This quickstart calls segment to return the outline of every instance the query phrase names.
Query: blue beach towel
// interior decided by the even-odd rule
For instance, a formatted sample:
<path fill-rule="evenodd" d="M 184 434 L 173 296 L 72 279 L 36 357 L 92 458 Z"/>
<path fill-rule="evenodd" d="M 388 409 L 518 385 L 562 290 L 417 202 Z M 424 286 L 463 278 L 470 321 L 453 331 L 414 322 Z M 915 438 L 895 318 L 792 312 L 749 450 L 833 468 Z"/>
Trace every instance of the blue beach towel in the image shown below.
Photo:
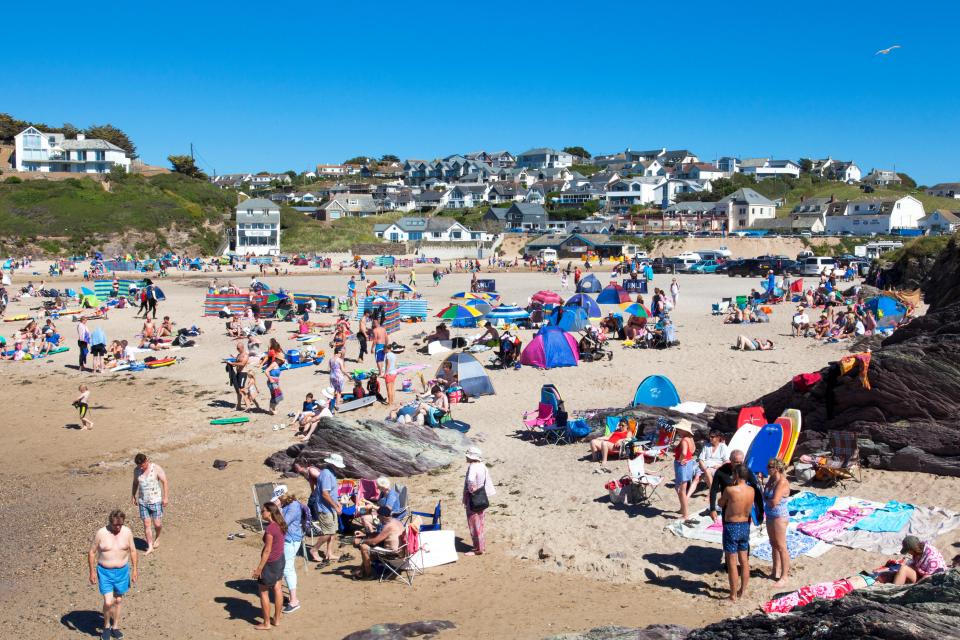
<path fill-rule="evenodd" d="M 889 502 L 881 509 L 876 510 L 870 515 L 856 523 L 853 528 L 857 530 L 876 532 L 900 532 L 909 522 L 912 517 L 915 507 L 910 504 L 901 503 L 895 500 Z"/>
<path fill-rule="evenodd" d="M 836 501 L 836 497 L 830 496 L 821 496 L 808 491 L 805 491 L 798 494 L 791 499 L 788 504 L 789 512 L 792 514 L 790 520 L 793 522 L 806 522 L 816 520 L 820 518 L 833 506 Z"/>

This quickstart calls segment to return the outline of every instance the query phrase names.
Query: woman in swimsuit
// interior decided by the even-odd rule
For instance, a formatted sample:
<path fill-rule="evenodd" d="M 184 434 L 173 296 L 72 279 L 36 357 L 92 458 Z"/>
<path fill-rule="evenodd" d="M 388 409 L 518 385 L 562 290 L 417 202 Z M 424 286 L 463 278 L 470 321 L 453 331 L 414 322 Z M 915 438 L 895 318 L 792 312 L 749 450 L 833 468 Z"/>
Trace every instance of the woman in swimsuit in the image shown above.
<path fill-rule="evenodd" d="M 630 435 L 628 428 L 629 424 L 627 419 L 621 419 L 616 430 L 607 437 L 598 437 L 590 441 L 590 447 L 592 456 L 595 461 L 599 458 L 600 465 L 604 470 L 609 453 Z"/>
<path fill-rule="evenodd" d="M 777 458 L 771 458 L 768 463 L 768 478 L 765 484 L 763 494 L 766 517 L 766 525 L 772 551 L 773 567 L 771 576 L 776 580 L 775 586 L 780 586 L 785 583 L 790 567 L 790 559 L 786 539 L 789 516 L 788 505 L 790 489 L 788 480 L 785 474 L 785 464 Z"/>

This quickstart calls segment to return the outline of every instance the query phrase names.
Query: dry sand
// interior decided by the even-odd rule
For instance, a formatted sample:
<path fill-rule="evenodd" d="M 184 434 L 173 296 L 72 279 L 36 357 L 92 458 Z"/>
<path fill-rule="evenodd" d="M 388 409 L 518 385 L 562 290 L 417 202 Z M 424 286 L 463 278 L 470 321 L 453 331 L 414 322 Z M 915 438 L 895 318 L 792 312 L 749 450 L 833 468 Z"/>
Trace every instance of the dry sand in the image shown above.
<path fill-rule="evenodd" d="M 349 580 L 350 562 L 320 571 L 300 569 L 301 610 L 282 619 L 284 638 L 336 638 L 379 622 L 450 619 L 458 628 L 442 637 L 531 638 L 607 624 L 639 626 L 655 623 L 700 624 L 752 611 L 775 591 L 769 580 L 755 579 L 751 594 L 737 607 L 724 604 L 726 577 L 718 571 L 719 547 L 663 532 L 676 515 L 677 500 L 670 486 L 662 488 L 651 509 L 628 513 L 607 504 L 603 484 L 613 476 L 593 473 L 595 465 L 583 460 L 587 446 L 537 446 L 514 437 L 522 411 L 535 408 L 540 385 L 555 382 L 570 409 L 627 405 L 638 382 L 647 374 L 662 373 L 674 380 L 683 398 L 724 406 L 747 401 L 779 386 L 796 373 L 814 370 L 843 353 L 843 348 L 789 337 L 789 307 L 777 307 L 771 323 L 747 328 L 750 334 L 775 340 L 776 351 L 746 354 L 729 349 L 742 327 L 726 325 L 709 314 L 711 300 L 747 292 L 758 282 L 717 276 L 680 276 L 681 298 L 674 315 L 681 346 L 663 351 L 625 350 L 614 342 L 614 361 L 544 372 L 530 369 L 490 372 L 498 395 L 455 407 L 457 417 L 474 425 L 470 434 L 485 451 L 498 492 L 488 516 L 489 554 L 431 570 L 411 587 Z M 60 638 L 90 634 L 99 626 L 100 595 L 86 581 L 86 554 L 92 534 L 114 506 L 124 507 L 137 537 L 143 533 L 129 496 L 133 454 L 144 450 L 166 469 L 173 490 L 160 550 L 141 559 L 141 580 L 126 599 L 124 625 L 129 637 L 256 637 L 251 622 L 260 612 L 250 574 L 258 559 L 259 536 L 227 542 L 227 534 L 241 530 L 236 521 L 252 516 L 251 483 L 276 479 L 262 459 L 292 442 L 291 431 L 272 432 L 273 417 L 254 413 L 246 426 L 212 427 L 208 420 L 233 413 L 224 405 L 234 399 L 219 360 L 233 349 L 220 320 L 199 317 L 207 276 L 178 280 L 175 275 L 162 283 L 168 299 L 159 309 L 185 327 L 195 323 L 205 331 L 197 347 L 177 352 L 185 361 L 164 370 L 94 376 L 76 371 L 76 350 L 33 363 L 0 362 L 0 405 L 6 408 L 0 434 L 0 563 L 0 622 L 33 638 Z M 867 499 L 896 499 L 960 510 L 960 480 L 919 474 L 899 474 L 866 470 L 863 484 L 848 483 L 847 492 Z M 466 522 L 458 501 L 463 468 L 408 479 L 412 506 L 424 511 L 443 498 L 445 526 L 466 537 Z M 818 559 L 798 559 L 789 587 L 847 575 L 884 561 L 882 556 L 838 548 Z M 523 304 L 534 290 L 559 287 L 558 277 L 544 274 L 495 274 L 504 301 Z M 306 369 L 284 373 L 282 414 L 297 408 L 304 394 L 326 387 L 326 366 L 320 376 Z M 266 279 L 289 290 L 341 294 L 348 276 L 337 274 Z M 470 283 L 468 275 L 458 274 L 424 290 L 434 313 Z M 80 382 L 91 384 L 93 431 L 79 432 L 70 400 Z M 131 338 L 141 325 L 127 309 L 102 322 L 109 339 Z M 429 324 L 404 325 L 395 338 L 406 345 Z M 401 362 L 427 362 L 431 373 L 441 361 L 407 349 Z M 947 556 L 960 541 L 960 531 L 936 541 Z M 348 416 L 381 418 L 385 412 L 377 406 Z M 214 457 L 231 461 L 223 472 L 211 468 Z M 306 483 L 296 479 L 289 483 L 298 494 L 306 494 Z M 59 321 L 70 343 L 74 334 L 70 321 Z M 28 305 L 14 302 L 7 315 L 24 312 Z M 703 491 L 692 502 L 696 510 L 707 505 Z M 0 325 L 7 337 L 17 323 Z M 356 356 L 356 343 L 350 343 L 348 357 Z M 429 268 L 418 277 L 425 285 Z"/>

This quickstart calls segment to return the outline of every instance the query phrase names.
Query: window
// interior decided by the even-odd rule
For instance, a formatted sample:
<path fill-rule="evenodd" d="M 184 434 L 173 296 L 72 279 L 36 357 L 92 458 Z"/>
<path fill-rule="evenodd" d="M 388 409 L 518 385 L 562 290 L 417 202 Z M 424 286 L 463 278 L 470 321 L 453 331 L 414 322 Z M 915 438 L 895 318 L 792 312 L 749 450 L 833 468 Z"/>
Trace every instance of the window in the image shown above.
<path fill-rule="evenodd" d="M 87 155 L 86 151 L 81 150 L 76 152 L 78 162 L 79 161 L 83 161 L 84 163 L 87 159 Z"/>
<path fill-rule="evenodd" d="M 25 134 L 23 137 L 23 147 L 26 149 L 41 149 L 40 140 L 40 136 L 35 134 Z"/>
<path fill-rule="evenodd" d="M 97 161 L 101 162 L 105 160 L 105 152 L 101 150 L 98 150 L 94 152 L 94 159 Z"/>

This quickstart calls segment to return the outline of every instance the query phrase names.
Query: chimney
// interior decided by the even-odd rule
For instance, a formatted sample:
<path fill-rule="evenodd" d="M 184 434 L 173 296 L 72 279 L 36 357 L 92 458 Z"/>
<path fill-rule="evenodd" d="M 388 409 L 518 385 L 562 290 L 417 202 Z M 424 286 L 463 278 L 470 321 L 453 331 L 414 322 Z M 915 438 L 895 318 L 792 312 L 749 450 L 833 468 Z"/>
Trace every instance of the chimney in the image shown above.
<path fill-rule="evenodd" d="M 85 134 L 83 133 L 78 133 L 76 136 L 76 140 L 79 141 L 81 141 L 85 140 Z"/>

